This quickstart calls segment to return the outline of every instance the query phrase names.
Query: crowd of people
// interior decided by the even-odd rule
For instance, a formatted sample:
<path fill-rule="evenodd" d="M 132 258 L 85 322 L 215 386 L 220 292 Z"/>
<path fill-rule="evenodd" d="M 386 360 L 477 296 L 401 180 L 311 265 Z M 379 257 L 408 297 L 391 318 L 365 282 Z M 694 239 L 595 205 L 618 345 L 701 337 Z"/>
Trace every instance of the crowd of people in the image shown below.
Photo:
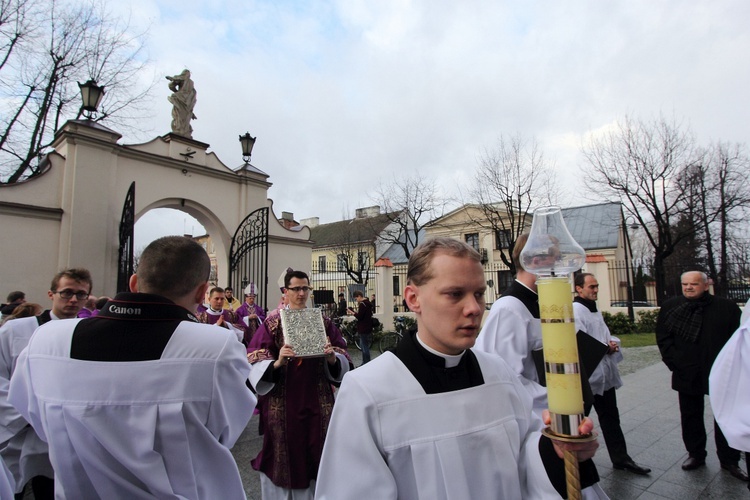
<path fill-rule="evenodd" d="M 375 299 L 355 290 L 353 308 L 340 293 L 334 315 L 356 317 L 364 363 L 355 369 L 344 339 L 332 318 L 308 308 L 312 287 L 305 271 L 286 270 L 279 306 L 268 313 L 256 303 L 255 283 L 248 284 L 239 300 L 232 289 L 208 285 L 210 263 L 204 249 L 187 237 L 164 237 L 153 242 L 144 250 L 128 291 L 113 298 L 92 296 L 92 277 L 85 268 L 66 269 L 53 276 L 48 293 L 50 309 L 27 302 L 24 292 L 11 291 L 3 308 L 0 335 L 0 498 L 22 498 L 29 487 L 36 498 L 245 498 L 239 467 L 258 470 L 263 499 L 442 498 L 557 498 L 566 496 L 565 451 L 576 451 L 583 498 L 606 498 L 593 460 L 598 440 L 566 441 L 542 432 L 549 421 L 536 276 L 524 270 L 520 257 L 526 238 L 520 237 L 512 255 L 518 273 L 512 286 L 493 305 L 483 326 L 486 284 L 479 254 L 463 242 L 447 238 L 430 239 L 411 252 L 403 297 L 418 324 L 392 351 L 370 359 Z M 739 464 L 740 450 L 749 451 L 750 331 L 740 327 L 740 309 L 733 303 L 710 294 L 706 275 L 689 271 L 682 276 L 683 295 L 664 303 L 657 325 L 657 342 L 679 398 L 683 438 L 689 457 L 681 466 L 687 472 L 705 465 L 704 396 L 709 393 L 716 418 L 714 434 L 721 467 L 737 479 L 748 481 Z M 615 392 L 623 384 L 617 366 L 622 358 L 619 339 L 611 334 L 597 305 L 598 283 L 594 274 L 581 273 L 575 276 L 575 320 L 582 357 L 595 360 L 592 370 L 581 374 L 586 416 L 595 409 L 613 468 L 642 476 L 652 471 L 628 455 Z M 261 452 L 249 464 L 237 464 L 230 451 L 255 411 L 262 440 Z M 291 341 L 299 330 L 322 339 L 314 348 Z M 578 433 L 591 435 L 594 422 L 582 415 Z M 300 312 L 320 318 L 300 326 Z M 354 476 L 342 475 L 343 464 Z"/>

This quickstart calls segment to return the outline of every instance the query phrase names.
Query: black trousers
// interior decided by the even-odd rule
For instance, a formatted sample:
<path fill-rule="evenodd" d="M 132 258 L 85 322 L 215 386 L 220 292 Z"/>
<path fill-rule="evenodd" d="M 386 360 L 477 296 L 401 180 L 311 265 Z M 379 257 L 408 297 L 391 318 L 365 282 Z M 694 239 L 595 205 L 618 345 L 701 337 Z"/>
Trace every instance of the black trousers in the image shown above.
<path fill-rule="evenodd" d="M 620 423 L 619 409 L 617 405 L 616 392 L 615 388 L 608 389 L 601 395 L 594 395 L 594 401 L 593 406 L 596 411 L 600 425 L 611 461 L 614 464 L 622 463 L 630 459 L 627 451 L 627 447 Z"/>
<path fill-rule="evenodd" d="M 678 392 L 679 400 L 683 441 L 690 456 L 703 460 L 707 455 L 706 448 L 707 436 L 704 423 L 704 395 L 694 395 Z M 738 464 L 740 457 L 740 452 L 730 447 L 716 421 L 714 419 L 714 434 L 718 457 L 721 463 Z"/>

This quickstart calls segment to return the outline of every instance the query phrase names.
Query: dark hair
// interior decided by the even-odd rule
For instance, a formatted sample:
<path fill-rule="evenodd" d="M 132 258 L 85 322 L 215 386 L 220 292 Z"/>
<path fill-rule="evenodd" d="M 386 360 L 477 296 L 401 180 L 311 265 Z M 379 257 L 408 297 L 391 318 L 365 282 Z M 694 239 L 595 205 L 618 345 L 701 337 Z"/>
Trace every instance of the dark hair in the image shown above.
<path fill-rule="evenodd" d="M 409 259 L 407 274 L 407 284 L 421 285 L 427 282 L 433 278 L 433 274 L 430 265 L 433 258 L 438 252 L 441 252 L 454 257 L 469 258 L 480 264 L 481 258 L 478 252 L 474 248 L 459 240 L 445 237 L 438 237 L 427 241 L 414 249 Z"/>
<path fill-rule="evenodd" d="M 52 279 L 50 290 L 54 292 L 58 288 L 60 280 L 63 278 L 71 279 L 79 283 L 89 285 L 89 293 L 92 288 L 92 280 L 90 272 L 84 268 L 71 268 L 58 272 Z"/>
<path fill-rule="evenodd" d="M 591 273 L 588 273 L 584 272 L 582 273 L 577 273 L 574 277 L 574 286 L 583 288 L 585 283 L 585 278 L 588 276 L 595 276 Z"/>
<path fill-rule="evenodd" d="M 101 309 L 103 308 L 107 301 L 111 300 L 111 298 L 106 296 L 101 296 L 96 302 L 96 306 L 95 304 L 96 309 Z"/>
<path fill-rule="evenodd" d="M 209 295 L 210 298 L 214 293 L 225 293 L 225 289 L 224 289 L 220 287 L 214 287 L 210 290 Z"/>
<path fill-rule="evenodd" d="M 233 288 L 231 287 L 227 287 L 223 289 L 225 290 L 223 291 L 228 292 L 233 292 Z"/>
<path fill-rule="evenodd" d="M 356 298 L 357 297 L 364 297 L 364 293 L 363 292 L 359 290 L 355 290 L 352 295 Z"/>
<path fill-rule="evenodd" d="M 201 245 L 189 238 L 181 236 L 165 236 L 150 243 L 141 255 L 137 271 L 139 291 L 161 295 L 171 299 L 183 297 L 208 280 L 210 269 L 210 261 L 208 255 Z"/>
<path fill-rule="evenodd" d="M 6 300 L 8 303 L 12 303 L 17 301 L 20 300 L 25 299 L 25 293 L 21 291 L 14 291 L 9 293 Z"/>
<path fill-rule="evenodd" d="M 306 279 L 309 285 L 310 281 L 308 275 L 302 271 L 288 270 L 284 277 L 284 284 L 285 288 L 288 288 L 293 278 L 302 279 Z"/>

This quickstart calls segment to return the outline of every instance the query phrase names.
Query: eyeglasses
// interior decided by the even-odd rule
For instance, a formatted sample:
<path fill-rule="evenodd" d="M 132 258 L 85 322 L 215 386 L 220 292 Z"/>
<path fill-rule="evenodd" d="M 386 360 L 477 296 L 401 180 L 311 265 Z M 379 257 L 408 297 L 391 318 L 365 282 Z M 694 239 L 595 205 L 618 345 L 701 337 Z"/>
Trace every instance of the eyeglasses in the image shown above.
<path fill-rule="evenodd" d="M 69 289 L 64 290 L 51 292 L 54 294 L 59 294 L 62 299 L 69 300 L 74 296 L 75 296 L 77 300 L 84 300 L 88 298 L 90 294 L 86 292 L 75 292 Z"/>
<path fill-rule="evenodd" d="M 302 293 L 307 293 L 313 290 L 312 287 L 306 286 L 301 286 L 299 287 L 287 287 L 287 290 L 289 290 L 295 293 L 304 292 Z"/>

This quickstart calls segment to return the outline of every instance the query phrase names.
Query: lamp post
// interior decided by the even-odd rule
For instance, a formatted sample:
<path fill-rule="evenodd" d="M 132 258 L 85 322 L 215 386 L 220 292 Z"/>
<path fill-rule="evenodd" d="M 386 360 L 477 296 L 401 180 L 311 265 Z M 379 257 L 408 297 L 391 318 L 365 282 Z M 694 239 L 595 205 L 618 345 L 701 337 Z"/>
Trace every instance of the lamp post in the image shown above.
<path fill-rule="evenodd" d="M 528 240 L 521 253 L 521 264 L 526 271 L 537 275 L 537 283 L 549 408 L 551 424 L 544 432 L 554 439 L 579 442 L 596 439 L 594 435 L 581 435 L 579 427 L 584 418 L 584 411 L 578 351 L 572 301 L 570 276 L 585 263 L 585 252 L 572 237 L 566 227 L 559 207 L 544 207 L 535 210 Z M 564 460 L 568 499 L 581 499 L 581 491 L 577 453 L 571 451 L 564 451 Z"/>
<path fill-rule="evenodd" d="M 104 86 L 98 86 L 93 79 L 89 79 L 85 84 L 78 83 L 82 99 L 82 113 L 89 121 L 94 117 L 103 98 L 104 94 Z"/>
<path fill-rule="evenodd" d="M 246 164 L 249 163 L 256 138 L 251 136 L 248 131 L 246 134 L 239 136 L 239 140 L 241 144 L 243 160 Z"/>
<path fill-rule="evenodd" d="M 635 320 L 633 302 L 633 291 L 631 273 L 632 251 L 628 230 L 628 226 L 624 215 L 621 211 L 623 233 L 625 238 L 625 265 L 626 275 L 627 297 L 627 308 L 629 320 L 633 323 Z M 634 229 L 638 227 L 635 223 L 631 227 Z"/>

